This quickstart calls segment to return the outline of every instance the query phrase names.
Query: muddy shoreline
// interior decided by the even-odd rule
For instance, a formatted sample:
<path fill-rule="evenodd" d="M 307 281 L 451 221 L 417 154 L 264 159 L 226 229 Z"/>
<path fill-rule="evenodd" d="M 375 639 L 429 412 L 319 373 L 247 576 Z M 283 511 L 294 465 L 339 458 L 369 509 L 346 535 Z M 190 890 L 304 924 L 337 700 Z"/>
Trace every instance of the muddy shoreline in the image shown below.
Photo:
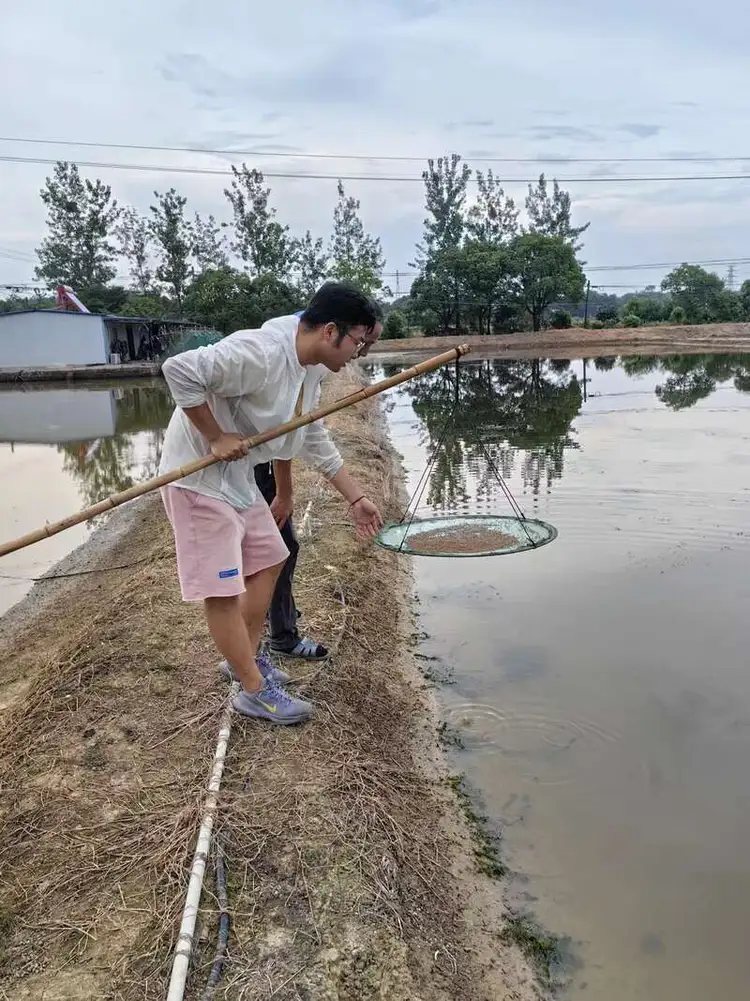
<path fill-rule="evenodd" d="M 420 361 L 426 355 L 437 354 L 459 344 L 469 343 L 474 357 L 511 356 L 515 358 L 585 358 L 624 354 L 717 353 L 750 351 L 750 322 L 693 326 L 662 326 L 592 330 L 575 327 L 568 330 L 506 335 L 425 337 L 377 341 L 366 360 L 405 361 L 409 355 Z M 0 386 L 8 387 L 49 383 L 69 383 L 129 379 L 161 378 L 161 364 L 157 362 L 136 362 L 116 365 L 54 366 L 20 369 L 0 369 Z"/>
<path fill-rule="evenodd" d="M 559 331 L 547 330 L 536 333 L 482 336 L 447 336 L 377 341 L 368 355 L 368 359 L 391 362 L 404 362 L 410 359 L 421 360 L 424 356 L 439 353 L 461 344 L 470 344 L 470 357 L 557 358 L 586 358 L 638 354 L 707 353 L 750 352 L 750 323 L 693 326 L 663 326 L 593 330 L 578 328 Z"/>
<path fill-rule="evenodd" d="M 343 503 L 316 476 L 301 467 L 296 473 L 298 518 L 308 514 L 295 592 L 307 632 L 327 641 L 334 652 L 329 666 L 291 665 L 297 689 L 319 707 L 315 723 L 286 731 L 235 721 L 220 798 L 219 834 L 227 854 L 232 922 L 228 965 L 217 998 L 254 1000 L 273 996 L 348 1001 L 377 997 L 394 1001 L 492 1001 L 500 996 L 526 1001 L 542 996 L 533 971 L 512 936 L 489 846 L 470 822 L 440 745 L 438 706 L 414 655 L 418 641 L 408 560 L 355 542 Z M 225 692 L 200 610 L 178 598 L 171 535 L 158 499 L 151 497 L 126 506 L 49 575 L 100 568 L 100 572 L 40 583 L 2 619 L 0 646 L 0 862 L 4 873 L 0 903 L 0 997 L 148 1001 L 163 998 Z M 349 467 L 388 516 L 399 510 L 403 489 L 398 457 L 389 443 L 379 401 L 369 400 L 329 420 Z M 200 998 L 213 958 L 217 914 L 209 870 L 202 899 L 196 952 L 187 998 Z M 336 397 L 357 387 L 362 377 L 354 370 L 332 379 L 327 391 Z"/>

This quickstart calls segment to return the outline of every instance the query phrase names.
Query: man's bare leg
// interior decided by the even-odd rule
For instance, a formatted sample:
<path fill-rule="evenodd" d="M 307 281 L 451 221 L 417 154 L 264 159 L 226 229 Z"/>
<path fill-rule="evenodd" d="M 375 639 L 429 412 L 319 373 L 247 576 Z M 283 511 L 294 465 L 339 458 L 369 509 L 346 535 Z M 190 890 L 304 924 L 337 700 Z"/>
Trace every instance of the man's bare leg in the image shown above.
<path fill-rule="evenodd" d="M 280 570 L 284 567 L 282 563 L 245 579 L 246 590 L 243 595 L 227 597 L 214 597 L 206 599 L 204 603 L 209 630 L 218 648 L 232 668 L 233 672 L 247 692 L 258 692 L 263 688 L 264 680 L 259 670 L 255 659 L 259 648 L 265 618 Z"/>
<path fill-rule="evenodd" d="M 245 579 L 246 591 L 240 596 L 240 606 L 242 615 L 254 654 L 257 655 L 261 645 L 266 617 L 279 575 L 284 566 L 284 562 Z M 259 583 L 257 578 L 263 578 Z"/>

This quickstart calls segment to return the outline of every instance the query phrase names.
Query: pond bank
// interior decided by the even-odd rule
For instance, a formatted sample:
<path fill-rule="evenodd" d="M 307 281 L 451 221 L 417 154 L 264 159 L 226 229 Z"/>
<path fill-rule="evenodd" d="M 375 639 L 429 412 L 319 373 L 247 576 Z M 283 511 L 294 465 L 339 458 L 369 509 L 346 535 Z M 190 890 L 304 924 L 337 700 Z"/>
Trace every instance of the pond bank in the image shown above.
<path fill-rule="evenodd" d="M 534 333 L 480 336 L 443 336 L 379 341 L 372 347 L 369 357 L 393 356 L 430 354 L 446 350 L 459 344 L 468 343 L 472 349 L 472 357 L 557 358 L 603 357 L 608 355 L 750 351 L 750 323 L 727 323 L 696 326 L 660 326 L 593 330 L 576 327 L 566 330 L 547 330 Z"/>
<path fill-rule="evenodd" d="M 356 543 L 343 505 L 315 474 L 297 470 L 297 523 L 308 517 L 295 590 L 307 631 L 329 643 L 335 654 L 327 667 L 291 666 L 299 690 L 319 708 L 315 722 L 305 728 L 280 730 L 235 719 L 220 799 L 218 830 L 229 862 L 230 961 L 217 997 L 250 1001 L 290 991 L 314 1000 L 381 998 L 391 1001 L 488 1001 L 505 996 L 525 1001 L 539 996 L 529 967 L 509 935 L 496 884 L 477 863 L 476 835 L 469 828 L 439 749 L 437 715 L 416 660 L 410 567 L 390 553 Z M 27 1000 L 48 994 L 74 1001 L 95 997 L 140 1001 L 163 998 L 226 687 L 216 672 L 217 658 L 198 609 L 179 600 L 171 536 L 157 497 L 119 511 L 94 543 L 71 555 L 65 572 L 99 568 L 103 571 L 39 585 L 5 620 L 0 648 L 0 758 L 3 894 L 0 904 L 0 993 Z M 402 481 L 377 400 L 369 400 L 329 419 L 348 465 L 388 516 L 400 511 Z M 216 920 L 211 871 L 206 877 L 189 998 L 199 998 L 213 960 Z M 350 371 L 331 380 L 327 392 L 337 397 L 356 388 L 358 376 Z"/>
<path fill-rule="evenodd" d="M 31 368 L 0 368 L 0 383 L 71 382 L 97 380 L 116 380 L 128 378 L 146 378 L 160 376 L 161 364 L 157 362 L 133 362 L 114 365 L 104 364 L 81 366 L 50 366 Z"/>

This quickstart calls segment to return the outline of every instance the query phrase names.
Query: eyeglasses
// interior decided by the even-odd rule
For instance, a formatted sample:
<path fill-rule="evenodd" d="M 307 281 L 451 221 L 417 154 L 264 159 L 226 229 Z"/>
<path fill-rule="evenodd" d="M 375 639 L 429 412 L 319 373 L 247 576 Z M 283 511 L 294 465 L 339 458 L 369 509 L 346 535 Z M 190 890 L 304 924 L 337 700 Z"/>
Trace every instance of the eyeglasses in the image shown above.
<path fill-rule="evenodd" d="M 351 333 L 347 331 L 346 335 L 352 340 L 356 347 L 353 357 L 356 358 L 366 355 L 372 343 L 365 338 L 361 340 L 357 340 Z"/>

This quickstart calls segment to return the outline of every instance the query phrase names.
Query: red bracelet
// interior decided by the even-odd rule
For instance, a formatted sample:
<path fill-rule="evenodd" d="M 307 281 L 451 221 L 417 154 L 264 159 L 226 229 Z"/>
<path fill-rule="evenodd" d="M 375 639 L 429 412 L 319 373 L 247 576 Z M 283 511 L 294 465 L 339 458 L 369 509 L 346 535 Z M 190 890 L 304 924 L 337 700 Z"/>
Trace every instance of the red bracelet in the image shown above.
<path fill-rule="evenodd" d="M 365 495 L 362 495 L 353 502 L 350 503 L 349 508 L 350 509 L 352 508 L 362 500 L 365 498 Z"/>

